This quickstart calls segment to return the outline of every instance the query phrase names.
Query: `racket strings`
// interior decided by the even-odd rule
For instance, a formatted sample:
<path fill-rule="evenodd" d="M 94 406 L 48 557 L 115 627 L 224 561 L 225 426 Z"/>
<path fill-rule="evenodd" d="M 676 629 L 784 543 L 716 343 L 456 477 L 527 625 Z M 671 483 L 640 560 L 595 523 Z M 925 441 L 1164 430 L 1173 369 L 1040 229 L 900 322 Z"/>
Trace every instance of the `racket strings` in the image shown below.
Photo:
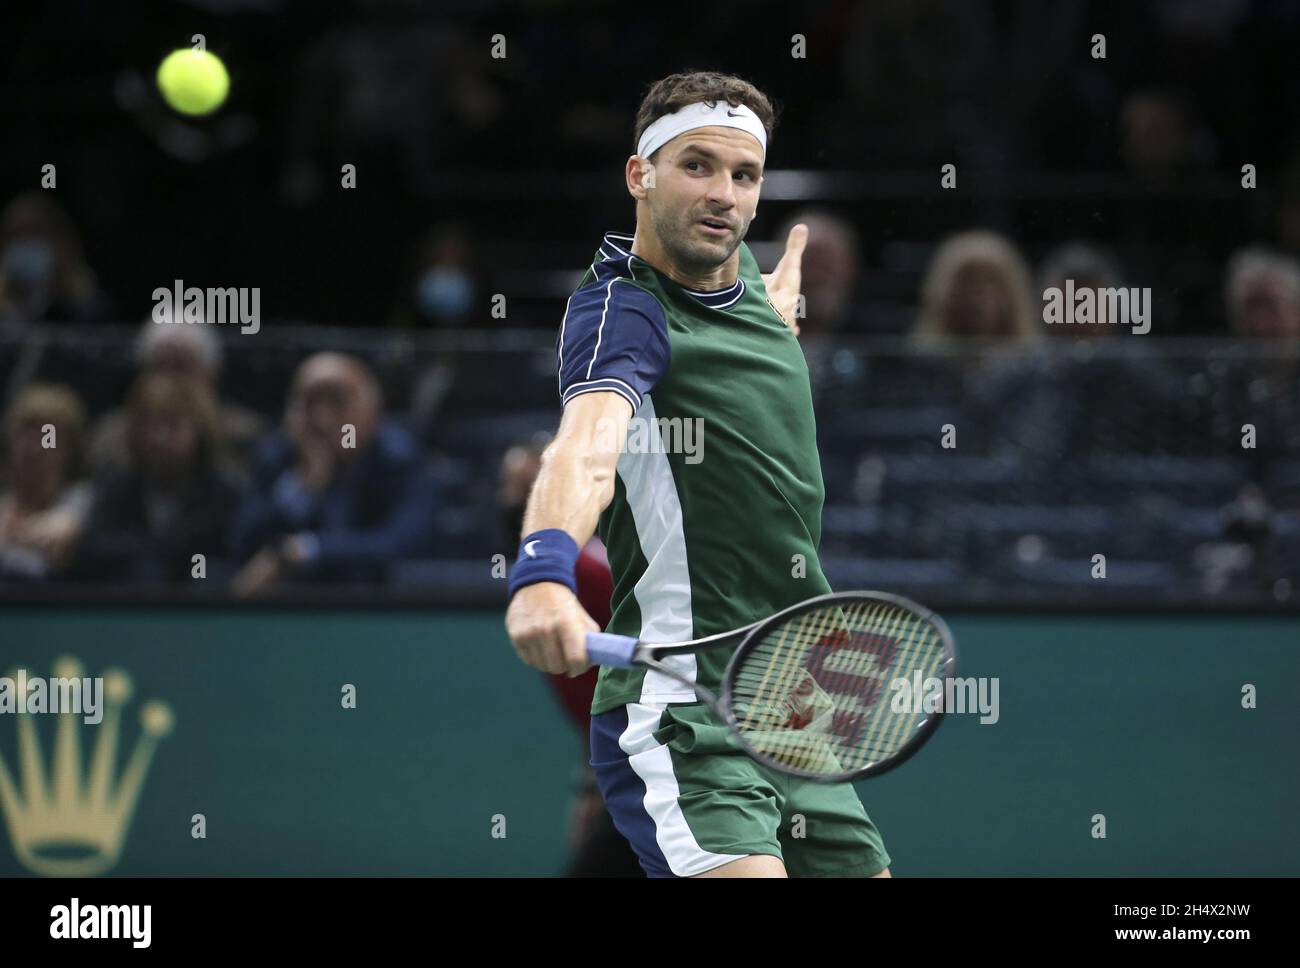
<path fill-rule="evenodd" d="M 898 753 L 930 715 L 917 702 L 894 702 L 899 690 L 894 683 L 904 678 L 911 688 L 919 671 L 921 681 L 940 677 L 947 657 L 944 637 L 932 622 L 899 605 L 875 600 L 832 604 L 801 613 L 767 632 L 753 644 L 735 671 L 731 694 L 732 710 L 742 735 L 755 750 L 781 764 L 824 776 L 855 772 Z"/>

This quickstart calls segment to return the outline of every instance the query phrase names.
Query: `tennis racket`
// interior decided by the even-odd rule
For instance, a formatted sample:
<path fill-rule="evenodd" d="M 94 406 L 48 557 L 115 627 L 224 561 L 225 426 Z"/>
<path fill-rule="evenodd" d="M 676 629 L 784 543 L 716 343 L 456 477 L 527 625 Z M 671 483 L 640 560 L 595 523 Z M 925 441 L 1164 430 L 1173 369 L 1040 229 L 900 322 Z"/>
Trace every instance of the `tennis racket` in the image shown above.
<path fill-rule="evenodd" d="M 913 684 L 931 678 L 943 681 L 956 674 L 955 644 L 947 625 L 935 614 L 906 598 L 877 592 L 844 592 L 815 597 L 743 628 L 681 643 L 657 644 L 609 633 L 587 633 L 588 657 L 596 664 L 625 668 L 644 666 L 693 687 L 698 697 L 711 704 L 751 757 L 783 773 L 830 784 L 878 776 L 908 760 L 933 733 L 943 716 L 942 709 L 925 712 Z M 720 695 L 716 695 L 665 664 L 663 660 L 676 654 L 723 648 L 736 648 L 724 674 Z M 909 690 L 894 687 L 899 680 L 907 680 Z"/>

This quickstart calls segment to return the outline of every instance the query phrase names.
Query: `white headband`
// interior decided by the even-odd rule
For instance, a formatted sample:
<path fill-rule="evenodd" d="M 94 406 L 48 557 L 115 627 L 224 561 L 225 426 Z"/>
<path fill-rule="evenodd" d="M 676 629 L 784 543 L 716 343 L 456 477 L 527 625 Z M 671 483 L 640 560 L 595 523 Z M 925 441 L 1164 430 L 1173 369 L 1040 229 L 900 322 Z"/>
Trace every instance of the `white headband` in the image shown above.
<path fill-rule="evenodd" d="M 733 107 L 723 98 L 711 105 L 706 102 L 698 102 L 687 105 L 675 112 L 659 118 L 647 128 L 640 138 L 637 154 L 647 158 L 662 145 L 687 131 L 706 126 L 723 126 L 737 128 L 750 134 L 759 142 L 765 158 L 767 142 L 766 130 L 755 113 L 744 105 Z"/>

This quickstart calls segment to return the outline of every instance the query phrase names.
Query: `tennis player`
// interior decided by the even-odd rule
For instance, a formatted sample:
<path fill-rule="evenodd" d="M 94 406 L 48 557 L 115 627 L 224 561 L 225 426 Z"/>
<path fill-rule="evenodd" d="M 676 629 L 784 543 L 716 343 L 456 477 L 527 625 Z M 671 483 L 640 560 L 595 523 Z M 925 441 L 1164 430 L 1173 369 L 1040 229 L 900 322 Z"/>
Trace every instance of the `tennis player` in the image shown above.
<path fill-rule="evenodd" d="M 626 186 L 636 204 L 635 234 L 607 233 L 565 310 L 558 341 L 559 389 L 564 413 L 527 505 L 518 559 L 511 574 L 507 630 L 523 662 L 544 671 L 579 675 L 588 667 L 584 634 L 599 629 L 575 596 L 574 567 L 581 548 L 597 528 L 608 550 L 614 583 L 609 631 L 657 642 L 681 641 L 742 627 L 805 599 L 831 591 L 818 562 L 823 490 L 807 367 L 793 329 L 807 227 L 794 226 L 775 272 L 763 277 L 744 239 L 758 206 L 767 147 L 777 118 L 768 97 L 740 77 L 691 71 L 652 84 L 637 111 L 634 152 L 625 165 Z M 773 773 L 748 758 L 715 715 L 690 689 L 655 671 L 602 669 L 592 708 L 592 764 L 610 813 L 650 876 L 887 876 L 890 861 L 879 834 L 850 785 L 819 785 Z M 695 682 L 717 690 L 728 658 L 725 651 L 669 659 Z"/>

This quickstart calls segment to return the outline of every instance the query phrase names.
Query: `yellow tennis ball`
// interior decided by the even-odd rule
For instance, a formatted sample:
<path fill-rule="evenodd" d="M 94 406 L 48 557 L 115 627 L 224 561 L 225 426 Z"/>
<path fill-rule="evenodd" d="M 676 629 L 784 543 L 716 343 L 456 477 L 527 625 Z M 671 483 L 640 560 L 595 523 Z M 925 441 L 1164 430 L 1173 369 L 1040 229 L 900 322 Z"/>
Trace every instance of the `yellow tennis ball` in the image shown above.
<path fill-rule="evenodd" d="M 229 88 L 229 76 L 223 62 L 209 51 L 184 48 L 174 51 L 163 60 L 157 72 L 157 83 L 164 98 L 177 112 L 194 116 L 206 115 L 217 109 L 225 101 Z"/>

